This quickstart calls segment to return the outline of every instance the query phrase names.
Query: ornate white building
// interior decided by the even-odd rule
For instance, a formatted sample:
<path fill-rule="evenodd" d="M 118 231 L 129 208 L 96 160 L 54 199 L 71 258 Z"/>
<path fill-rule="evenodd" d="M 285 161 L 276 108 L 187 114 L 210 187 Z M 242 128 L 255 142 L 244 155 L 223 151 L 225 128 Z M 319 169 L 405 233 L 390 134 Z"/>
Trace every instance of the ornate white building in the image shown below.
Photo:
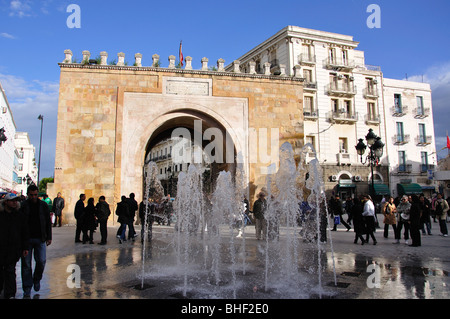
<path fill-rule="evenodd" d="M 16 132 L 15 137 L 15 144 L 16 150 L 18 154 L 18 167 L 17 171 L 18 177 L 18 184 L 16 188 L 17 192 L 25 195 L 28 187 L 31 182 L 37 184 L 37 176 L 38 170 L 36 162 L 35 153 L 35 148 L 30 142 L 29 138 L 28 133 L 24 132 Z"/>
<path fill-rule="evenodd" d="M 380 67 L 366 64 L 363 51 L 357 50 L 358 44 L 351 36 L 291 26 L 288 26 L 237 59 L 240 63 L 232 63 L 225 70 L 230 71 L 239 64 L 242 71 L 252 73 L 276 74 L 304 78 L 303 114 L 304 118 L 304 143 L 311 143 L 316 149 L 318 159 L 323 169 L 326 190 L 330 194 L 339 194 L 342 198 L 369 191 L 372 175 L 367 165 L 362 164 L 355 147 L 359 139 L 364 139 L 370 128 L 385 144 L 383 156 L 374 171 L 375 191 L 377 195 L 398 195 L 397 188 L 413 192 L 418 186 L 421 191 L 431 191 L 434 183 L 426 178 L 425 172 L 436 165 L 436 157 L 431 155 L 435 150 L 430 87 L 426 84 L 386 79 L 384 78 Z M 401 95 L 409 109 L 408 113 L 403 117 L 394 111 L 394 96 Z M 403 123 L 404 135 L 410 138 L 409 143 L 401 144 L 394 140 L 397 135 L 396 126 L 401 118 Z M 401 152 L 409 155 L 400 159 Z"/>

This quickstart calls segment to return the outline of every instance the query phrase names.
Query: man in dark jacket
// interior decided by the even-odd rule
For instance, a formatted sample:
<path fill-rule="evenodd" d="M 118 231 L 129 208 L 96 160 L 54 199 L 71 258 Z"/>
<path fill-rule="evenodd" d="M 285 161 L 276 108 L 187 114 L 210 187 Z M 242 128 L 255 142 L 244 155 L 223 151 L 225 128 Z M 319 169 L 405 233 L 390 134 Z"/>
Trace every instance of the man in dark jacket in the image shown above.
<path fill-rule="evenodd" d="M 57 223 L 58 224 L 60 228 L 62 224 L 62 210 L 63 210 L 65 206 L 65 202 L 63 197 L 62 196 L 61 192 L 59 192 L 58 191 L 56 199 L 55 197 L 53 201 L 52 211 L 55 215 L 55 219 L 53 225 L 53 227 L 56 227 Z"/>
<path fill-rule="evenodd" d="M 30 235 L 29 250 L 28 256 L 22 257 L 21 263 L 22 283 L 25 298 L 29 298 L 33 285 L 35 291 L 40 291 L 40 281 L 42 278 L 46 262 L 46 246 L 50 245 L 52 241 L 52 225 L 48 205 L 44 202 L 38 199 L 38 190 L 37 186 L 33 184 L 28 187 L 27 192 L 28 199 L 23 204 L 21 210 L 27 216 Z M 34 253 L 35 266 L 34 273 L 32 271 L 32 257 Z"/>
<path fill-rule="evenodd" d="M 83 223 L 84 209 L 85 208 L 84 201 L 86 199 L 86 195 L 84 194 L 79 194 L 79 199 L 76 203 L 74 211 L 74 216 L 77 222 L 76 226 L 75 243 L 77 243 L 82 242 L 80 238 L 80 237 L 82 230 Z"/>
<path fill-rule="evenodd" d="M 7 194 L 4 199 L 0 201 L 0 293 L 4 288 L 4 298 L 7 299 L 14 298 L 17 290 L 16 281 L 16 264 L 20 257 L 28 255 L 29 237 L 28 222 L 27 224 L 26 215 L 21 212 L 20 209 L 19 197 L 14 194 Z"/>
<path fill-rule="evenodd" d="M 98 220 L 100 228 L 101 240 L 100 245 L 105 245 L 107 242 L 107 222 L 108 218 L 111 213 L 110 211 L 110 207 L 106 200 L 105 195 L 104 197 L 103 195 L 99 197 L 99 201 L 96 206 L 96 216 Z"/>
<path fill-rule="evenodd" d="M 255 220 L 256 236 L 257 240 L 261 240 L 261 231 L 263 234 L 263 240 L 266 239 L 267 231 L 267 223 L 264 215 L 266 211 L 267 207 L 267 203 L 265 197 L 266 196 L 264 192 L 260 192 L 258 195 L 258 199 L 254 202 L 253 208 L 253 212 Z"/>
<path fill-rule="evenodd" d="M 128 225 L 129 229 L 128 234 L 128 239 L 132 239 L 134 242 L 134 240 L 137 235 L 134 226 L 134 221 L 136 212 L 138 209 L 138 204 L 136 200 L 135 199 L 135 195 L 134 193 L 130 193 L 129 197 L 127 200 L 127 202 L 129 210 L 129 220 Z"/>
<path fill-rule="evenodd" d="M 130 217 L 128 205 L 126 196 L 122 196 L 121 198 L 121 202 L 117 203 L 116 214 L 118 217 L 118 221 L 121 225 L 121 233 L 119 238 L 119 242 L 121 245 L 123 241 L 127 241 L 125 236 L 126 232 L 126 226 L 128 225 Z"/>

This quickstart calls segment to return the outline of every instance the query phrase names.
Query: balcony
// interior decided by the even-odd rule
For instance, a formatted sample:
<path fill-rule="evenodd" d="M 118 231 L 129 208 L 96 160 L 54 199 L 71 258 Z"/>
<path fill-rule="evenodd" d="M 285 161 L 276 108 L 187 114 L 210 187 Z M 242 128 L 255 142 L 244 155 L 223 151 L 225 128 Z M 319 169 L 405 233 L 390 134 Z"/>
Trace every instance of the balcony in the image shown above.
<path fill-rule="evenodd" d="M 363 92 L 364 98 L 369 99 L 377 99 L 379 98 L 379 94 L 376 88 L 365 88 Z"/>
<path fill-rule="evenodd" d="M 274 59 L 270 61 L 270 70 L 271 74 L 278 75 L 281 73 L 279 60 L 278 59 Z"/>
<path fill-rule="evenodd" d="M 298 61 L 300 65 L 315 65 L 316 63 L 316 57 L 315 55 L 307 54 L 303 54 L 305 53 L 298 55 Z"/>
<path fill-rule="evenodd" d="M 422 119 L 428 117 L 430 115 L 431 111 L 431 109 L 429 108 L 418 107 L 413 111 L 414 113 L 414 117 L 418 119 Z"/>
<path fill-rule="evenodd" d="M 410 142 L 410 135 L 408 134 L 409 135 L 399 134 L 397 134 L 392 137 L 393 144 L 398 145 L 402 145 Z"/>
<path fill-rule="evenodd" d="M 366 114 L 365 119 L 365 123 L 368 125 L 379 125 L 381 120 L 379 114 Z"/>
<path fill-rule="evenodd" d="M 348 124 L 354 124 L 358 119 L 358 113 L 352 112 L 348 112 L 344 109 L 340 111 L 333 111 L 328 113 L 328 119 L 329 119 L 331 123 Z"/>
<path fill-rule="evenodd" d="M 400 164 L 397 169 L 397 173 L 402 174 L 411 173 L 412 171 L 412 164 Z"/>
<path fill-rule="evenodd" d="M 408 106 L 394 106 L 392 107 L 391 108 L 391 114 L 396 117 L 400 117 L 406 115 L 406 114 L 408 110 Z"/>
<path fill-rule="evenodd" d="M 356 86 L 351 83 L 347 83 L 339 82 L 337 83 L 331 83 L 327 85 L 327 91 L 328 95 L 339 96 L 352 96 L 356 95 Z"/>
<path fill-rule="evenodd" d="M 305 81 L 303 84 L 303 90 L 306 91 L 317 91 L 317 82 Z"/>
<path fill-rule="evenodd" d="M 337 159 L 338 165 L 351 165 L 351 161 L 350 154 L 346 153 L 338 153 L 337 155 Z"/>
<path fill-rule="evenodd" d="M 324 65 L 325 65 L 327 69 L 331 69 L 341 71 L 348 71 L 353 70 L 356 66 L 354 61 L 353 60 L 333 58 L 334 59 L 328 58 L 324 60 Z"/>
<path fill-rule="evenodd" d="M 435 166 L 436 165 L 428 164 L 420 164 L 420 172 L 423 173 L 427 173 L 428 171 L 429 170 L 433 170 L 434 172 Z"/>
<path fill-rule="evenodd" d="M 423 146 L 428 145 L 432 143 L 432 137 L 431 135 L 423 136 L 425 135 L 420 135 L 416 137 L 415 140 L 416 145 L 421 146 Z"/>
<path fill-rule="evenodd" d="M 313 110 L 309 109 L 305 110 L 304 110 L 303 114 L 304 116 L 304 120 L 317 121 L 318 117 L 318 113 L 319 113 L 317 109 Z"/>

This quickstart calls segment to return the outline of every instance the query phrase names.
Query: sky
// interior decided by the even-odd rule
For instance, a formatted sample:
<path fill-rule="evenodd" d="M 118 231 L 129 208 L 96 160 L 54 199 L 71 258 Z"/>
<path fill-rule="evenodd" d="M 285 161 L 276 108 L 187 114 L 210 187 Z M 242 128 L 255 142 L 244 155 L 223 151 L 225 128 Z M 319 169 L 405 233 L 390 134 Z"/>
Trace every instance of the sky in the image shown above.
<path fill-rule="evenodd" d="M 132 66 L 135 52 L 143 54 L 142 64 L 150 67 L 152 54 L 158 53 L 163 67 L 167 67 L 169 54 L 177 56 L 180 41 L 183 40 L 183 55 L 193 57 L 193 69 L 201 69 L 201 58 L 207 57 L 211 66 L 220 58 L 225 59 L 225 66 L 288 25 L 350 35 L 360 43 L 358 49 L 365 52 L 366 64 L 381 66 L 384 77 L 430 83 L 433 91 L 433 110 L 438 158 L 446 157 L 446 138 L 450 120 L 450 20 L 448 16 L 450 1 L 446 0 L 338 0 L 295 1 L 289 0 L 268 1 L 264 0 L 191 1 L 113 0 L 69 0 L 0 0 L 0 79 L 10 104 L 18 131 L 27 131 L 38 155 L 41 123 L 37 116 L 44 115 L 40 178 L 53 176 L 55 152 L 60 68 L 57 63 L 64 61 L 64 50 L 71 49 L 76 59 L 81 62 L 83 50 L 89 50 L 94 59 L 102 51 L 108 51 L 108 60 L 117 59 L 117 53 L 122 52 L 126 54 L 125 60 Z M 367 22 L 373 11 L 367 10 L 370 4 L 376 4 L 380 9 L 380 28 L 369 28 Z M 67 21 L 75 11 L 67 10 L 72 3 L 80 7 L 80 28 L 69 28 Z"/>

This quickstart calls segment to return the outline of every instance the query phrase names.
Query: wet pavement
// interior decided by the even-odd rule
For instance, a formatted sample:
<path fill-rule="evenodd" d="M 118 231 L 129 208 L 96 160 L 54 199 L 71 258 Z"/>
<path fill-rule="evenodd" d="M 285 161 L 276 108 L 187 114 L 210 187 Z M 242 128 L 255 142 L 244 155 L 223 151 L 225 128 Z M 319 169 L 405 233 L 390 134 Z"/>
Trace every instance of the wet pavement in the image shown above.
<path fill-rule="evenodd" d="M 228 258 L 223 259 L 221 280 L 217 283 L 201 254 L 189 257 L 199 259 L 197 264 L 187 267 L 178 267 L 175 251 L 173 227 L 154 225 L 153 239 L 145 251 L 145 264 L 143 265 L 143 250 L 139 236 L 135 242 L 129 241 L 119 244 L 116 234 L 117 226 L 108 227 L 108 243 L 104 246 L 96 244 L 100 241 L 99 230 L 94 235 L 94 244 L 74 243 L 75 227 L 67 226 L 53 228 L 53 242 L 47 249 L 47 261 L 40 292 L 32 291 L 31 298 L 38 299 L 238 299 L 310 299 L 319 298 L 344 299 L 448 299 L 450 282 L 448 275 L 450 268 L 450 238 L 438 235 L 438 224 L 433 224 L 435 233 L 431 236 L 422 235 L 422 247 L 411 247 L 404 244 L 394 244 L 392 230 L 388 239 L 383 238 L 381 229 L 377 229 L 376 236 L 379 244 L 353 244 L 354 232 L 340 228 L 332 234 L 319 257 L 324 270 L 320 278 L 314 268 L 318 256 L 314 246 L 300 241 L 298 258 L 299 262 L 298 278 L 288 278 L 287 284 L 275 275 L 269 278 L 269 283 L 265 278 L 265 241 L 256 241 L 253 226 L 246 227 L 245 246 L 242 238 L 233 238 L 237 249 L 235 264 Z M 22 298 L 23 294 L 21 284 L 19 260 L 17 267 L 17 298 Z M 231 267 L 235 270 L 235 277 L 231 276 Z M 135 226 L 139 235 L 141 226 Z M 202 238 L 197 244 L 205 243 Z"/>

